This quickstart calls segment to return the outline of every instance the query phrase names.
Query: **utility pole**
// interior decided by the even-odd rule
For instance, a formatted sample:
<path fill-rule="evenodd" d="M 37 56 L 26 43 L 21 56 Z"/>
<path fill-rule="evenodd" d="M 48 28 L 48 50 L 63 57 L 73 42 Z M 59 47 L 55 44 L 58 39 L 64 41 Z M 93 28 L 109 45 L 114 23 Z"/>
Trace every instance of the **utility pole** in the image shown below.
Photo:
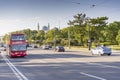
<path fill-rule="evenodd" d="M 91 50 L 91 42 L 90 31 L 90 27 L 89 22 L 90 18 L 85 19 L 87 20 L 88 33 L 88 50 Z"/>
<path fill-rule="evenodd" d="M 70 36 L 70 31 L 68 27 L 68 45 L 69 49 L 71 48 L 70 39 L 71 41 Z"/>
<path fill-rule="evenodd" d="M 54 50 L 55 52 L 56 44 L 56 28 L 54 28 Z"/>

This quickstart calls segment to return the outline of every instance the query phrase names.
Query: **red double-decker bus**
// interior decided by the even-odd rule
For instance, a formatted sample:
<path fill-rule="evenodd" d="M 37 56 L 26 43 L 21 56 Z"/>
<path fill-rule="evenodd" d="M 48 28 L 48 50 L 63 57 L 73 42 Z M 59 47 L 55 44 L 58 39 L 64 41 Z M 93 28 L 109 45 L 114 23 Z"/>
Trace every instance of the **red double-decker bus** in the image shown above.
<path fill-rule="evenodd" d="M 7 52 L 10 57 L 23 57 L 27 55 L 27 51 L 26 42 L 25 35 L 24 34 L 20 34 L 16 33 L 18 34 L 11 34 L 8 40 L 7 47 Z"/>

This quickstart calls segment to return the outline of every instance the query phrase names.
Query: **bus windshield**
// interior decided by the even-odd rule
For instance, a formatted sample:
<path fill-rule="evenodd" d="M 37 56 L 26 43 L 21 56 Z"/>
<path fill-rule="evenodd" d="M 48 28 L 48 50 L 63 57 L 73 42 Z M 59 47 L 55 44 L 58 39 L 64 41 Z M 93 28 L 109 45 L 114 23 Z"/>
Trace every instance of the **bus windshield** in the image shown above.
<path fill-rule="evenodd" d="M 20 36 L 16 35 L 12 35 L 11 38 L 11 40 L 25 40 L 25 36 L 23 35 L 18 35 Z"/>
<path fill-rule="evenodd" d="M 11 50 L 14 51 L 22 51 L 26 50 L 26 45 L 20 44 L 18 45 L 11 45 Z"/>

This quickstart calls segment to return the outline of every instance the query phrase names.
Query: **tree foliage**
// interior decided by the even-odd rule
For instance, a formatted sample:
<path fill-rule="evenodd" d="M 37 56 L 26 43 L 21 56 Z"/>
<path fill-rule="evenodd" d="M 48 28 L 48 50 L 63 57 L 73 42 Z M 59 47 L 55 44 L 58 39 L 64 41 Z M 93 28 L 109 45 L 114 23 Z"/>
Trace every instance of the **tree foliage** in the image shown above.
<path fill-rule="evenodd" d="M 65 45 L 67 46 L 68 44 L 69 39 L 71 41 L 71 45 L 75 46 L 75 45 L 79 46 L 77 45 L 83 46 L 87 46 L 88 42 L 88 39 L 89 35 L 92 42 L 92 44 L 104 43 L 105 42 L 110 42 L 110 44 L 118 44 L 116 43 L 120 44 L 120 22 L 114 21 L 116 22 L 110 23 L 108 25 L 107 19 L 108 21 L 108 17 L 104 16 L 106 17 L 89 18 L 85 14 L 79 13 L 81 14 L 77 14 L 73 16 L 73 20 L 69 20 L 68 23 L 68 27 L 61 29 L 60 30 L 56 27 L 51 29 L 46 32 L 42 30 L 36 31 L 38 30 L 23 29 L 25 30 L 16 31 L 13 33 L 17 32 L 15 33 L 24 33 L 28 42 L 31 43 L 34 41 L 34 43 L 39 43 L 41 45 L 44 43 L 49 43 L 53 44 L 54 42 L 55 37 L 56 39 L 57 45 Z M 3 38 L 5 42 L 5 40 L 8 35 L 7 33 Z M 90 30 L 90 34 L 89 32 Z"/>

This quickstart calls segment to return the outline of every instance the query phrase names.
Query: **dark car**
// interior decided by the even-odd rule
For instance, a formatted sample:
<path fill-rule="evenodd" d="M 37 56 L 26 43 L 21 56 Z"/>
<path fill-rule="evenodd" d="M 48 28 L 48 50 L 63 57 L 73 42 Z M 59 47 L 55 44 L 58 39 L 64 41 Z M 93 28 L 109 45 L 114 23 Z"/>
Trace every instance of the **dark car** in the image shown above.
<path fill-rule="evenodd" d="M 38 48 L 38 46 L 36 45 L 34 45 L 34 48 Z"/>
<path fill-rule="evenodd" d="M 66 49 L 62 46 L 56 46 L 55 51 L 62 52 L 66 51 L 64 50 Z"/>

